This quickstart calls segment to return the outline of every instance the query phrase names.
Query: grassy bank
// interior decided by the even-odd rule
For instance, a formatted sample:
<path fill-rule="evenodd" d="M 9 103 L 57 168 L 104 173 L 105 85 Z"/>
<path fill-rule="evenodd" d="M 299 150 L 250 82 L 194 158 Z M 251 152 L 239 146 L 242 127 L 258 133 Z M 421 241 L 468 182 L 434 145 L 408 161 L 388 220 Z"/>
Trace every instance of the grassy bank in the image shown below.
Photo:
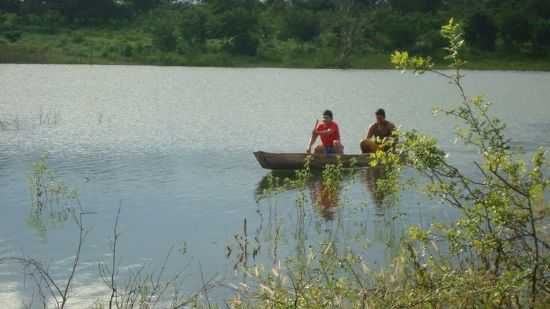
<path fill-rule="evenodd" d="M 164 52 L 154 47 L 152 35 L 143 31 L 100 29 L 63 29 L 54 33 L 34 32 L 21 32 L 21 36 L 14 42 L 10 42 L 6 39 L 0 39 L 0 63 L 80 64 L 130 64 L 153 65 L 204 66 L 240 67 L 278 67 L 301 68 L 338 68 L 367 69 L 392 69 L 388 54 L 373 51 L 369 53 L 353 54 L 345 66 L 337 61 L 337 52 L 328 48 L 320 48 L 312 44 L 303 44 L 283 42 L 277 42 L 273 45 L 261 47 L 256 57 L 230 54 L 217 46 L 219 42 L 211 41 L 205 50 L 181 52 Z M 465 68 L 487 70 L 495 69 L 502 70 L 535 70 L 546 71 L 550 70 L 550 57 L 530 57 L 526 55 L 500 53 L 473 54 Z"/>

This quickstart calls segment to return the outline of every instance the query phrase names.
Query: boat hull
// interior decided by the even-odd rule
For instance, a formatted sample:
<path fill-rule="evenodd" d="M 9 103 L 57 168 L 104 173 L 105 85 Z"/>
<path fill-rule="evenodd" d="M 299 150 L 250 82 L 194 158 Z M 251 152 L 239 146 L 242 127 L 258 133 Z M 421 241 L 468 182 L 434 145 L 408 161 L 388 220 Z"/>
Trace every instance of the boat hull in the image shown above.
<path fill-rule="evenodd" d="M 369 154 L 349 155 L 339 155 L 335 154 L 321 155 L 308 155 L 304 153 L 271 153 L 260 151 L 254 153 L 255 156 L 260 165 L 265 169 L 276 170 L 295 170 L 304 168 L 307 156 L 311 156 L 310 168 L 315 169 L 321 169 L 330 164 L 337 164 L 339 159 L 344 168 L 358 168 L 370 166 L 371 159 Z"/>

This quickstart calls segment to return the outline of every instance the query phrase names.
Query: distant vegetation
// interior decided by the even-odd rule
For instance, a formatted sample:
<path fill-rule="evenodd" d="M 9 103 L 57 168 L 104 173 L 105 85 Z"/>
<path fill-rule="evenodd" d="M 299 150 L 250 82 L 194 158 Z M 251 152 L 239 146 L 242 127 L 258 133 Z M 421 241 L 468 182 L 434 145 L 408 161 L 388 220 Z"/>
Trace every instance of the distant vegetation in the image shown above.
<path fill-rule="evenodd" d="M 429 55 L 438 60 L 443 54 L 442 48 L 445 43 L 438 34 L 440 25 L 453 16 L 465 25 L 470 65 L 479 68 L 503 68 L 550 69 L 550 2 L 546 0 L 291 0 L 204 0 L 200 1 L 170 0 L 0 0 L 0 62 L 63 63 L 125 63 L 183 65 L 321 67 L 390 68 L 387 55 L 393 50 L 404 49 Z"/>

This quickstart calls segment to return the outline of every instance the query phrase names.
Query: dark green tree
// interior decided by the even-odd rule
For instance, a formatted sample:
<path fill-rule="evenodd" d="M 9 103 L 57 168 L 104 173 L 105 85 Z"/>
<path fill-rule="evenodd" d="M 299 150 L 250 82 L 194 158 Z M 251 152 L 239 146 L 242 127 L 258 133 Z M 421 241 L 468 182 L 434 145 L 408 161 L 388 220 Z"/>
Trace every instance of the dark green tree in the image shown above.
<path fill-rule="evenodd" d="M 21 5 L 21 2 L 17 0 L 1 0 L 0 3 L 0 11 L 2 11 L 12 13 L 18 13 L 20 9 Z"/>
<path fill-rule="evenodd" d="M 187 8 L 182 12 L 180 30 L 181 35 L 183 40 L 189 47 L 194 48 L 203 49 L 209 34 L 208 28 L 209 24 L 210 14 L 206 7 L 198 5 L 195 6 L 191 6 Z"/>
<path fill-rule="evenodd" d="M 307 9 L 316 11 L 333 9 L 335 8 L 338 1 L 328 0 L 293 0 L 295 1 L 290 1 L 294 7 L 301 9 Z"/>
<path fill-rule="evenodd" d="M 416 34 L 414 28 L 410 25 L 409 21 L 399 16 L 394 16 L 388 24 L 384 25 L 384 31 L 387 35 L 389 40 L 389 49 L 402 49 L 409 48 L 415 44 L 416 40 Z"/>
<path fill-rule="evenodd" d="M 218 29 L 213 30 L 222 37 L 230 40 L 226 47 L 228 51 L 233 53 L 252 56 L 256 55 L 257 49 L 259 43 L 255 32 L 258 26 L 258 17 L 253 10 L 246 9 L 241 7 L 237 7 L 221 14 L 219 23 L 215 23 Z"/>
<path fill-rule="evenodd" d="M 177 44 L 177 36 L 175 28 L 173 23 L 169 20 L 164 20 L 158 22 L 152 30 L 153 40 L 153 45 L 157 48 L 162 51 L 175 51 Z"/>
<path fill-rule="evenodd" d="M 550 20 L 540 20 L 535 24 L 534 37 L 534 42 L 536 47 L 539 51 L 550 50 Z"/>
<path fill-rule="evenodd" d="M 57 0 L 49 2 L 52 6 L 60 11 L 66 17 L 71 21 L 86 22 L 92 20 L 108 20 L 109 18 L 116 17 L 120 13 L 119 8 L 119 3 L 112 0 L 96 0 L 92 1 L 86 0 Z"/>
<path fill-rule="evenodd" d="M 524 4 L 531 18 L 532 17 L 536 17 L 545 19 L 549 19 L 550 17 L 550 1 L 546 0 L 526 0 Z"/>
<path fill-rule="evenodd" d="M 209 6 L 213 12 L 217 14 L 219 13 L 223 13 L 230 10 L 234 9 L 239 8 L 250 10 L 257 8 L 262 3 L 258 0 L 204 0 L 203 2 Z"/>
<path fill-rule="evenodd" d="M 500 29 L 501 33 L 506 45 L 511 46 L 515 44 L 519 44 L 527 42 L 531 39 L 531 27 L 529 21 L 527 17 L 519 13 L 513 13 L 505 16 L 502 21 Z"/>
<path fill-rule="evenodd" d="M 391 7 L 399 11 L 404 12 L 433 12 L 440 8 L 442 4 L 443 0 L 389 0 Z"/>
<path fill-rule="evenodd" d="M 491 16 L 485 13 L 481 12 L 477 12 L 471 16 L 467 20 L 466 31 L 465 33 L 467 41 L 475 47 L 481 50 L 488 51 L 494 51 L 496 46 L 497 28 Z"/>
<path fill-rule="evenodd" d="M 285 18 L 282 33 L 282 38 L 286 39 L 291 38 L 296 39 L 300 41 L 310 41 L 319 36 L 321 29 L 320 24 L 320 20 L 318 16 L 315 12 L 308 10 L 304 10 L 294 9 L 289 11 Z"/>
<path fill-rule="evenodd" d="M 138 12 L 151 10 L 152 9 L 159 6 L 161 4 L 161 0 L 131 0 L 131 3 L 134 10 Z"/>

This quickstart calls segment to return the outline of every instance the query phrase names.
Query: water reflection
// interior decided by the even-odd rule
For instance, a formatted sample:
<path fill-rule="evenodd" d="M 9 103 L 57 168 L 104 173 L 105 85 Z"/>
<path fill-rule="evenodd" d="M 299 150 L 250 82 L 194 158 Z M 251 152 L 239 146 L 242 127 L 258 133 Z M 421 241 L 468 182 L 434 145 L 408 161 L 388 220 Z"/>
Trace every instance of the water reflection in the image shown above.
<path fill-rule="evenodd" d="M 384 207 L 384 203 L 388 194 L 389 193 L 378 185 L 378 180 L 383 179 L 384 175 L 384 169 L 381 167 L 376 167 L 374 168 L 370 168 L 363 171 L 363 181 L 365 185 L 366 190 L 370 193 L 375 206 L 378 210 Z"/>
<path fill-rule="evenodd" d="M 316 180 L 308 183 L 308 188 L 310 192 L 312 203 L 317 210 L 320 216 L 326 220 L 334 220 L 336 212 L 336 208 L 339 206 L 341 193 L 342 189 L 340 185 L 335 186 L 337 187 L 332 187 L 326 184 L 321 180 Z"/>
<path fill-rule="evenodd" d="M 308 255 L 327 250 L 344 254 L 346 250 L 352 249 L 356 252 L 362 252 L 367 260 L 378 266 L 384 265 L 392 260 L 398 254 L 400 241 L 407 224 L 404 214 L 395 196 L 385 190 L 385 186 L 379 184 L 379 180 L 384 179 L 385 174 L 383 169 L 366 169 L 343 174 L 341 179 L 335 183 L 327 182 L 326 173 L 312 173 L 304 183 L 299 181 L 293 172 L 271 172 L 264 176 L 257 185 L 256 196 L 260 226 L 256 231 L 256 239 L 259 239 L 262 247 L 261 255 L 271 263 L 276 263 L 280 256 L 292 257 L 295 263 L 305 263 Z"/>
<path fill-rule="evenodd" d="M 376 209 L 383 213 L 385 207 L 391 207 L 391 192 L 379 185 L 379 181 L 384 179 L 385 173 L 383 167 L 375 167 L 361 170 L 357 172 L 346 173 L 340 181 L 328 183 L 323 179 L 323 175 L 319 172 L 312 173 L 305 183 L 296 182 L 297 178 L 295 171 L 274 171 L 269 173 L 262 178 L 258 184 L 255 193 L 257 202 L 258 202 L 276 193 L 289 192 L 297 191 L 301 189 L 307 189 L 311 200 L 311 204 L 322 218 L 326 220 L 334 220 L 338 209 L 342 202 L 342 193 L 345 187 L 354 183 L 358 180 L 364 184 L 365 191 L 369 193 L 370 199 L 373 203 Z"/>
<path fill-rule="evenodd" d="M 335 219 L 336 210 L 340 205 L 343 186 L 342 183 L 352 183 L 353 174 L 345 174 L 341 180 L 334 182 L 329 182 L 323 179 L 323 175 L 319 172 L 314 172 L 306 179 L 302 182 L 294 171 L 277 171 L 271 172 L 264 176 L 258 184 L 255 192 L 257 202 L 258 202 L 277 193 L 298 191 L 304 188 L 309 194 L 311 204 L 322 218 L 329 221 Z"/>

